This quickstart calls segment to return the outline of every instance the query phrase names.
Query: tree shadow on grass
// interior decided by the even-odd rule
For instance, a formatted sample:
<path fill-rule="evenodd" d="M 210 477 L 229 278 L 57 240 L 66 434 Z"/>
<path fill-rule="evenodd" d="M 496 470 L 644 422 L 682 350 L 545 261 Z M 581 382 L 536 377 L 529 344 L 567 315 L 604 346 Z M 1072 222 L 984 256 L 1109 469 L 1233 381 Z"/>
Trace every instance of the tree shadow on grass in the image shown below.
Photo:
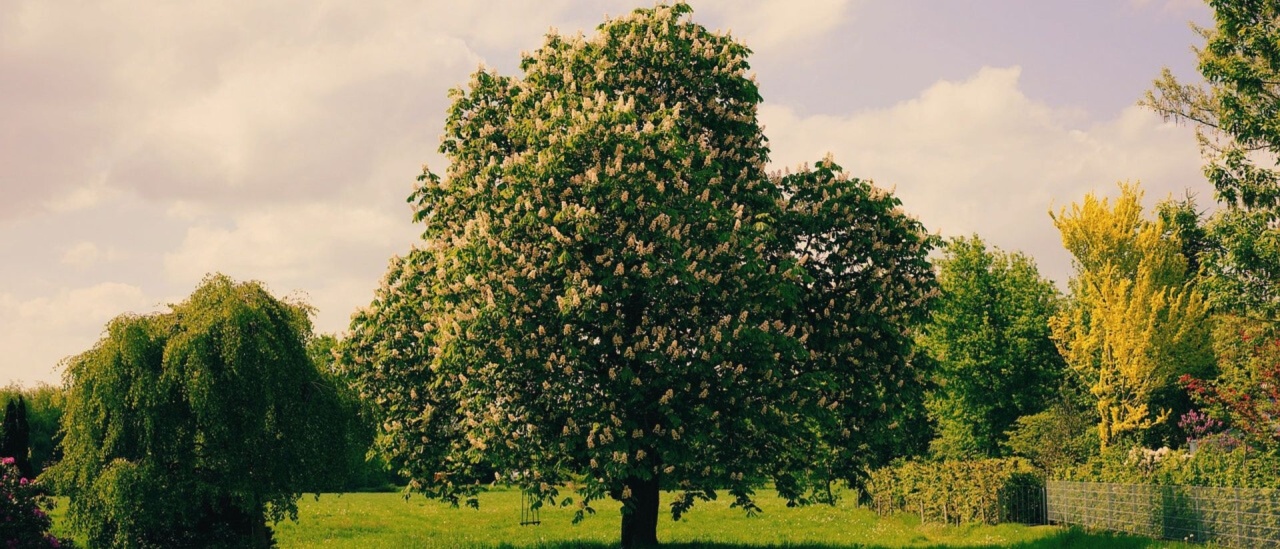
<path fill-rule="evenodd" d="M 927 549 L 940 549 L 958 547 L 973 549 L 987 548 L 1016 549 L 1065 549 L 1078 548 L 1137 549 L 1180 546 L 1193 547 L 1189 544 L 1181 544 L 1142 537 L 1104 532 L 1094 532 L 1076 528 L 1069 528 L 1037 540 L 1006 544 L 979 545 L 967 544 L 950 545 L 946 544 L 914 545 L 838 544 L 812 543 L 780 544 L 749 544 L 706 542 L 675 542 L 662 544 L 659 549 L 886 549 L 904 547 Z M 572 542 L 537 544 L 536 549 L 616 549 L 617 544 Z M 488 546 L 497 549 L 528 549 L 528 546 L 502 545 Z"/>

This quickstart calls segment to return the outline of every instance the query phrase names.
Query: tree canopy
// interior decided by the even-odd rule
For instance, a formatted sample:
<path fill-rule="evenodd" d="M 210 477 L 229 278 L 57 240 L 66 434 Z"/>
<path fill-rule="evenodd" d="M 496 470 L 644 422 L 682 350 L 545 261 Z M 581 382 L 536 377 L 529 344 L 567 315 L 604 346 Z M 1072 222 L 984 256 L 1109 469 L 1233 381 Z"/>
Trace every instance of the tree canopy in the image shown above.
<path fill-rule="evenodd" d="M 953 458 L 1000 457 L 1007 432 L 1021 416 L 1042 411 L 1057 391 L 1066 367 L 1051 340 L 1048 320 L 1058 309 L 1060 297 L 1053 283 L 1040 275 L 1033 261 L 1022 253 L 1009 253 L 989 247 L 976 235 L 969 238 L 957 238 L 948 242 L 943 256 L 936 263 L 941 294 L 921 335 L 922 345 L 937 362 L 936 386 L 929 401 L 930 414 L 937 423 L 938 435 L 933 442 L 934 455 Z"/>
<path fill-rule="evenodd" d="M 1214 12 L 1214 27 L 1197 29 L 1206 43 L 1196 50 L 1204 83 L 1183 83 L 1166 68 L 1143 103 L 1167 118 L 1194 124 L 1206 162 L 1205 175 L 1214 186 L 1218 200 L 1228 208 L 1213 218 L 1208 230 L 1215 246 L 1210 247 L 1204 287 L 1215 310 L 1276 322 L 1280 319 L 1280 231 L 1275 224 L 1280 218 L 1280 87 L 1280 5 L 1271 0 L 1209 0 Z"/>
<path fill-rule="evenodd" d="M 0 389 L 0 402 L 16 401 L 21 397 L 28 426 L 29 437 L 30 461 L 33 475 L 37 475 L 59 458 L 56 449 L 58 434 L 64 403 L 64 393 L 61 387 L 43 384 L 27 387 L 12 384 Z"/>
<path fill-rule="evenodd" d="M 1070 282 L 1072 297 L 1070 304 L 1050 320 L 1054 340 L 1067 363 L 1095 396 L 1099 418 L 1099 440 L 1103 449 L 1123 435 L 1138 436 L 1167 419 L 1172 410 L 1162 407 L 1160 394 L 1180 392 L 1175 381 L 1183 374 L 1203 375 L 1212 372 L 1213 362 L 1205 302 L 1188 273 L 1178 237 L 1158 219 L 1150 220 L 1143 217 L 1140 188 L 1135 184 L 1120 184 L 1120 196 L 1113 201 L 1089 193 L 1082 202 L 1063 209 L 1052 218 L 1062 234 L 1064 245 L 1074 256 L 1075 272 Z"/>
<path fill-rule="evenodd" d="M 910 389 L 924 381 L 913 365 L 912 326 L 921 320 L 935 288 L 927 254 L 933 241 L 890 193 L 847 176 L 830 159 L 788 176 L 769 177 L 764 171 L 768 151 L 755 115 L 760 96 L 748 73 L 746 46 L 689 21 L 687 4 L 643 9 L 604 24 L 593 38 L 550 35 L 542 48 L 524 58 L 520 78 L 478 71 L 465 90 L 455 90 L 441 150 L 451 161 L 444 177 L 425 169 L 411 198 L 424 229 L 421 247 L 395 260 L 371 307 L 357 313 L 340 353 L 364 394 L 382 408 L 383 447 L 402 460 L 412 488 L 450 501 L 475 500 L 480 472 L 489 467 L 544 501 L 579 506 L 579 518 L 604 496 L 624 502 L 623 545 L 655 543 L 659 486 L 681 490 L 671 508 L 675 516 L 726 488 L 736 505 L 754 511 L 753 488 L 772 478 L 782 496 L 796 503 L 830 500 L 833 480 L 857 481 L 876 448 L 887 447 Z"/>
<path fill-rule="evenodd" d="M 186 301 L 172 306 L 171 312 L 146 315 L 121 315 L 108 324 L 103 338 L 91 349 L 68 360 L 65 375 L 67 389 L 62 441 L 63 459 L 45 473 L 69 499 L 68 521 L 95 546 L 165 547 L 266 546 L 271 534 L 264 521 L 296 515 L 296 500 L 302 491 L 312 489 L 342 461 L 331 459 L 342 421 L 333 391 L 308 358 L 305 345 L 311 331 L 308 306 L 275 299 L 259 283 L 237 283 L 220 275 L 207 278 Z"/>
<path fill-rule="evenodd" d="M 34 478 L 34 469 L 31 462 L 30 441 L 30 428 L 27 416 L 27 406 L 24 398 L 20 395 L 15 399 L 9 400 L 5 408 L 3 419 L 3 429 L 0 429 L 0 457 L 10 457 L 14 459 L 14 465 L 24 477 Z"/>
<path fill-rule="evenodd" d="M 1202 287 L 1218 319 L 1214 342 L 1222 374 L 1217 380 L 1199 374 L 1183 379 L 1198 401 L 1262 447 L 1276 447 L 1275 366 L 1267 362 L 1269 344 L 1258 343 L 1274 339 L 1280 318 L 1280 186 L 1280 4 L 1270 0 L 1210 0 L 1214 15 L 1213 27 L 1197 29 L 1206 42 L 1196 50 L 1202 83 L 1182 83 L 1166 69 L 1144 102 L 1167 119 L 1194 124 L 1206 164 L 1205 175 L 1215 187 L 1217 200 L 1226 207 L 1207 222 Z"/>

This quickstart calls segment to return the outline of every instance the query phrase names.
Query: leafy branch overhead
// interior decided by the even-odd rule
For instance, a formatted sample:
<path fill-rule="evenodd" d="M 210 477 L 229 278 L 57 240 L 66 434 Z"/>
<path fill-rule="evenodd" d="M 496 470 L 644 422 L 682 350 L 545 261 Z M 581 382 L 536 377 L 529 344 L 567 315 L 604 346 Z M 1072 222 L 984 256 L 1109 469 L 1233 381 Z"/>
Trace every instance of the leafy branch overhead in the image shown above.
<path fill-rule="evenodd" d="M 1207 43 L 1197 50 L 1200 72 L 1206 81 L 1204 85 L 1181 82 L 1166 68 L 1143 103 L 1169 119 L 1188 121 L 1195 125 L 1208 165 L 1204 170 L 1224 203 L 1248 209 L 1275 210 L 1280 204 L 1280 188 L 1277 184 L 1277 162 L 1280 158 L 1280 27 L 1280 7 L 1269 1 L 1210 0 L 1216 16 L 1214 28 L 1195 28 Z"/>
<path fill-rule="evenodd" d="M 1228 207 L 1212 218 L 1207 229 L 1213 245 L 1206 250 L 1204 288 L 1215 310 L 1274 322 L 1280 319 L 1280 228 L 1280 138 L 1280 6 L 1274 2 L 1254 0 L 1211 0 L 1215 21 L 1213 28 L 1197 28 L 1206 42 L 1197 52 L 1203 83 L 1182 83 L 1166 69 L 1143 103 L 1168 119 L 1189 122 L 1195 126 L 1205 161 L 1205 175 L 1214 186 L 1219 201 Z"/>

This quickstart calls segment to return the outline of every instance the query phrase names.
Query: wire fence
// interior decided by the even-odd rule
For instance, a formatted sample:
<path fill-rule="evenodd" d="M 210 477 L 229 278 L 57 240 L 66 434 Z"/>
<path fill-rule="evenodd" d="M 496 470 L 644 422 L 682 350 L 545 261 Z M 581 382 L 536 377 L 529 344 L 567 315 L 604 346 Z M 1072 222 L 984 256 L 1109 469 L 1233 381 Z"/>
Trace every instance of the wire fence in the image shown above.
<path fill-rule="evenodd" d="M 1044 486 L 1045 522 L 1130 533 L 1155 538 L 1207 543 L 1237 547 L 1280 548 L 1280 490 L 1272 489 L 1226 488 L 1168 485 L 1148 485 L 1050 481 Z"/>
<path fill-rule="evenodd" d="M 1000 488 L 998 494 L 1000 513 L 999 522 L 1006 523 L 1019 523 L 1033 525 L 1039 525 L 1048 524 L 1048 513 L 1045 487 L 1040 485 L 1011 485 Z"/>
<path fill-rule="evenodd" d="M 1227 488 L 1195 486 L 1123 484 L 1062 481 L 1049 481 L 1042 484 L 1008 483 L 991 492 L 967 493 L 944 491 L 934 497 L 921 491 L 873 497 L 869 504 L 880 514 L 903 513 L 918 514 L 922 523 L 949 523 L 974 522 L 1072 525 L 1092 529 L 1114 531 L 1162 539 L 1236 547 L 1280 549 L 1280 488 Z"/>

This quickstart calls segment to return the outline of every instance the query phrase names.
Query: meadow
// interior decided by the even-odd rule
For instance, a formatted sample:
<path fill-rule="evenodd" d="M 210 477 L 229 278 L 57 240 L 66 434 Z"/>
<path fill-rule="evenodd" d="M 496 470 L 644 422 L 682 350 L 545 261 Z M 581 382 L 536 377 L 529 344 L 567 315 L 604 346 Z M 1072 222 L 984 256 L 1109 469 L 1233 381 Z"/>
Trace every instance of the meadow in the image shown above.
<path fill-rule="evenodd" d="M 406 500 L 400 493 L 366 493 L 307 495 L 299 503 L 299 521 L 276 524 L 276 538 L 281 548 L 326 547 L 394 548 L 417 547 L 496 547 L 597 548 L 616 547 L 620 514 L 614 502 L 601 502 L 597 514 L 573 526 L 571 509 L 544 508 L 539 525 L 520 526 L 520 492 L 500 489 L 482 495 L 480 509 L 456 508 L 417 495 Z M 838 505 L 789 508 L 773 494 L 763 494 L 760 503 L 765 512 L 748 518 L 741 510 L 729 508 L 728 498 L 699 504 L 682 520 L 674 523 L 667 514 L 660 520 L 658 532 L 664 547 L 691 548 L 785 547 L 815 549 L 897 547 L 1006 547 L 1035 548 L 1099 547 L 1139 548 L 1156 547 L 1188 547 L 1192 545 L 1048 526 L 1026 526 L 1013 524 L 948 526 L 920 523 L 918 517 L 904 515 L 882 518 L 844 497 Z M 55 530 L 65 534 L 61 507 L 55 511 Z"/>

